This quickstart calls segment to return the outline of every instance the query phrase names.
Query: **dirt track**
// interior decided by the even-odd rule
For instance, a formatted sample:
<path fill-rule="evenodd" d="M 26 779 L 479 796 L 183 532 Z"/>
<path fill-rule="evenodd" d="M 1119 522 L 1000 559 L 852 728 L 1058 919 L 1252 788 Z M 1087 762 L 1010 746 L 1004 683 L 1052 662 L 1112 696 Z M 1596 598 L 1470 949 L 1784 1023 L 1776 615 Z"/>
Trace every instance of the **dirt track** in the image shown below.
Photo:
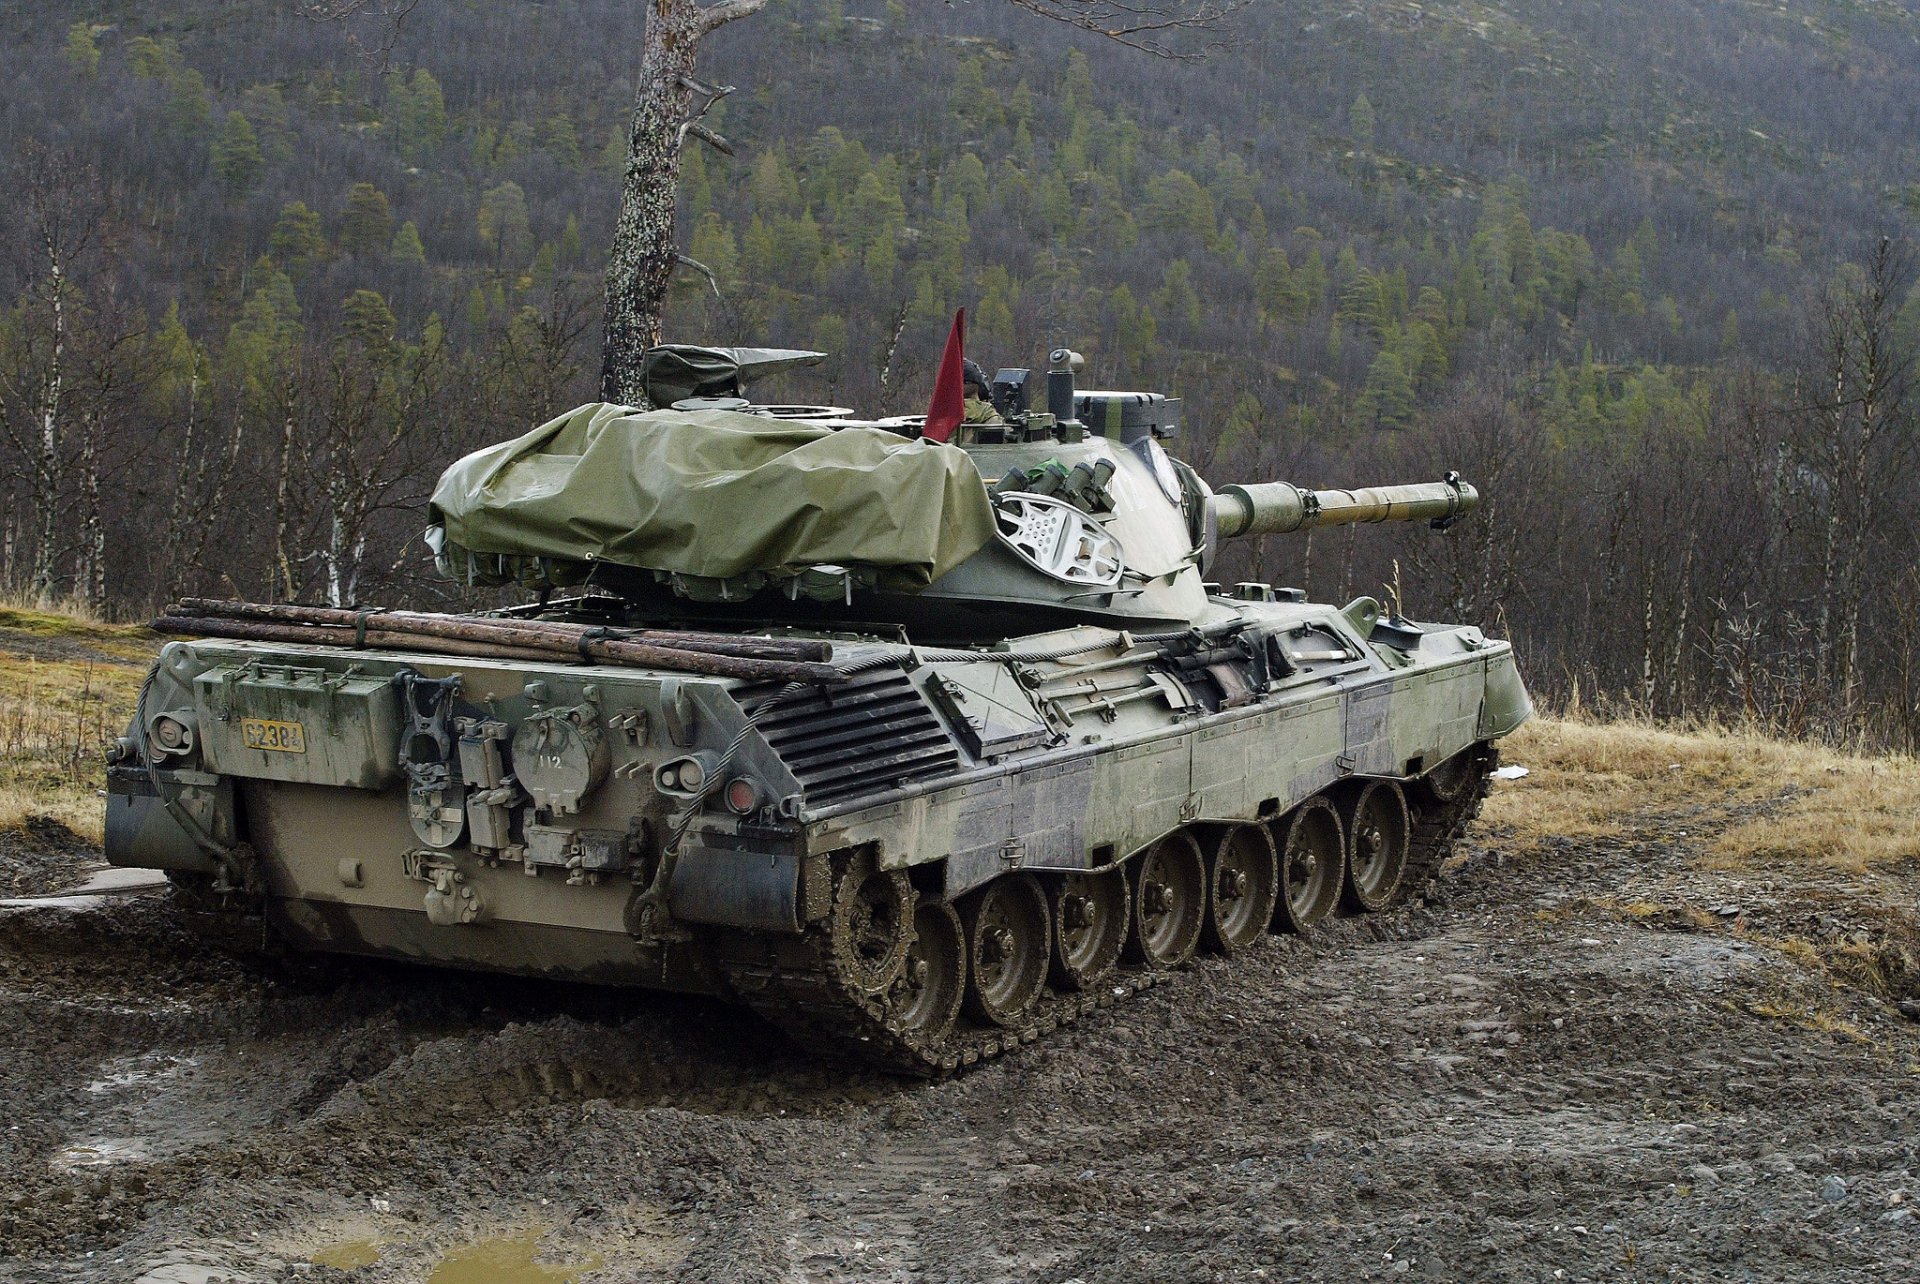
<path fill-rule="evenodd" d="M 1139 1280 L 1424 1278 L 1486 1280 L 1898 1280 L 1919 1275 L 1920 1029 L 1881 998 L 1840 987 L 1761 942 L 1913 933 L 1920 869 L 1786 889 L 1702 871 L 1688 858 L 1700 818 L 1647 816 L 1626 837 L 1509 863 L 1484 829 L 1434 905 L 1213 961 L 1064 1037 L 948 1084 L 905 1084 L 811 1063 L 745 1014 L 704 1003 L 351 963 L 294 975 L 210 955 L 174 927 L 164 895 L 132 895 L 74 908 L 0 909 L 0 1101 L 0 1279 L 422 1281 L 468 1280 Z M 477 1266 L 476 1251 L 582 1269 L 511 1276 Z"/>

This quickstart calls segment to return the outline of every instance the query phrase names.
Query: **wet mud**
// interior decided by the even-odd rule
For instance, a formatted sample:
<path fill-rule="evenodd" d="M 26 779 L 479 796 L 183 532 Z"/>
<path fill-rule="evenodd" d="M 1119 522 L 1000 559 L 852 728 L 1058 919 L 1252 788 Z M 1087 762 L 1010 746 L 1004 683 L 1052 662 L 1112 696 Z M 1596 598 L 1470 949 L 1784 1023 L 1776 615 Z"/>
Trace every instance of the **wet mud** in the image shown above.
<path fill-rule="evenodd" d="M 746 1012 L 707 1002 L 356 962 L 273 963 L 216 953 L 182 930 L 162 890 L 0 909 L 0 1278 L 16 1281 L 254 1282 L 1041 1280 L 1878 1280 L 1915 1278 L 1920 1257 L 1920 1027 L 1899 1012 L 1901 977 L 1882 970 L 1856 983 L 1810 961 L 1824 942 L 1891 941 L 1913 931 L 1920 870 L 1737 877 L 1702 868 L 1687 817 L 1643 816 L 1624 836 L 1514 862 L 1493 832 L 1476 831 L 1434 903 L 1212 960 L 1041 1045 L 947 1083 L 897 1081 L 812 1060 Z"/>

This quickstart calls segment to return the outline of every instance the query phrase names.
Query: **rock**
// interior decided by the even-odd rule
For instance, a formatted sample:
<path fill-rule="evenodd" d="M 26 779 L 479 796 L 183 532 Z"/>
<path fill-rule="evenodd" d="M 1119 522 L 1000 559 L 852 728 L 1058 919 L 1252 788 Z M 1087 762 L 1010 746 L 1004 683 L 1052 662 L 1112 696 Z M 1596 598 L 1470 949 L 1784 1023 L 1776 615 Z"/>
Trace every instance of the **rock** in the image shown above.
<path fill-rule="evenodd" d="M 1903 1015 L 1912 1020 L 1920 1021 L 1920 1000 L 1912 999 L 1905 999 L 1898 1003 L 1898 1009 Z"/>
<path fill-rule="evenodd" d="M 1823 1181 L 1819 1193 L 1820 1197 L 1824 1202 L 1837 1203 L 1845 1199 L 1848 1193 L 1847 1187 L 1844 1181 L 1836 1175 L 1829 1175 Z"/>
<path fill-rule="evenodd" d="M 1882 1223 L 1898 1227 L 1902 1227 L 1912 1225 L 1915 1219 L 1914 1211 L 1910 1208 L 1901 1207 L 1893 1209 L 1881 1215 L 1878 1220 Z"/>
<path fill-rule="evenodd" d="M 1690 1182 L 1697 1187 L 1714 1184 L 1719 1181 L 1719 1176 L 1714 1169 L 1703 1163 L 1698 1163 L 1687 1169 L 1687 1176 Z"/>

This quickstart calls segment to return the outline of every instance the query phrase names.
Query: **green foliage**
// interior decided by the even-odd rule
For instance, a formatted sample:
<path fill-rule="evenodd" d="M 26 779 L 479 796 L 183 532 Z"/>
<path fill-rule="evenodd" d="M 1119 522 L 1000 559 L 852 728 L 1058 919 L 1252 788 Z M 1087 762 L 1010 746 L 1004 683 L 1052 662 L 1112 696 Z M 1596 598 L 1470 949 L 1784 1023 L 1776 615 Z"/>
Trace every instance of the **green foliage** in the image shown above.
<path fill-rule="evenodd" d="M 1199 295 L 1193 284 L 1193 271 L 1190 263 L 1183 257 L 1171 261 L 1164 271 L 1160 288 L 1154 293 L 1152 301 L 1155 313 L 1177 328 L 1175 332 L 1189 335 L 1201 325 L 1202 309 Z"/>
<path fill-rule="evenodd" d="M 394 347 L 396 319 L 384 297 L 376 291 L 360 289 L 353 292 L 342 304 L 341 336 L 371 358 L 378 360 L 391 356 Z"/>
<path fill-rule="evenodd" d="M 984 64 L 979 58 L 962 61 L 956 69 L 948 106 L 964 134 L 969 137 L 990 134 L 1005 123 L 1005 112 L 998 95 L 989 91 L 984 74 Z"/>
<path fill-rule="evenodd" d="M 390 259 L 397 265 L 425 268 L 428 262 L 425 248 L 416 223 L 410 219 L 402 224 L 390 248 Z"/>
<path fill-rule="evenodd" d="M 1279 246 L 1270 246 L 1261 253 L 1255 273 L 1254 288 L 1262 319 L 1270 323 L 1296 324 L 1305 319 L 1309 309 L 1309 301 L 1306 290 L 1293 269 L 1285 249 Z"/>
<path fill-rule="evenodd" d="M 1141 220 L 1148 229 L 1203 241 L 1211 240 L 1216 231 L 1216 211 L 1212 196 L 1191 175 L 1180 169 L 1172 169 L 1151 181 L 1146 188 Z"/>
<path fill-rule="evenodd" d="M 241 95 L 240 107 L 256 131 L 265 161 L 269 166 L 286 165 L 295 159 L 295 138 L 290 110 L 281 87 L 276 84 L 259 84 L 248 87 Z"/>
<path fill-rule="evenodd" d="M 1359 265 L 1350 246 L 1342 250 L 1336 265 L 1336 275 L 1341 281 L 1340 297 L 1335 319 L 1351 326 L 1376 339 L 1383 338 L 1391 318 L 1386 291 L 1381 278 Z"/>
<path fill-rule="evenodd" d="M 980 298 L 971 316 L 971 330 L 983 347 L 1009 348 L 1015 342 L 1013 308 L 1018 296 L 1018 289 L 1005 268 L 998 265 L 988 268 L 982 277 Z"/>
<path fill-rule="evenodd" d="M 324 260 L 330 254 L 320 214 L 299 201 L 292 201 L 283 206 L 271 235 L 270 242 L 274 258 L 296 279 L 313 265 Z"/>
<path fill-rule="evenodd" d="M 69 65 L 81 78 L 91 80 L 96 76 L 102 55 L 90 23 L 82 21 L 73 24 L 69 29 L 65 47 L 65 56 Z"/>
<path fill-rule="evenodd" d="M 340 248 L 344 253 L 361 257 L 377 257 L 387 252 L 394 234 L 393 217 L 388 197 L 371 183 L 359 182 L 348 190 L 338 236 Z"/>
<path fill-rule="evenodd" d="M 441 85 L 426 68 L 417 68 L 410 78 L 394 77 L 388 94 L 392 133 L 402 154 L 413 160 L 424 160 L 435 154 L 445 141 L 449 121 Z"/>
<path fill-rule="evenodd" d="M 1376 121 L 1374 107 L 1365 93 L 1361 92 L 1354 100 L 1348 110 L 1348 124 L 1354 138 L 1362 150 L 1370 150 L 1373 144 Z"/>
<path fill-rule="evenodd" d="M 262 148 L 250 121 L 239 110 L 228 113 L 222 129 L 211 145 L 211 161 L 214 173 L 230 200 L 240 200 L 251 193 L 260 180 L 265 164 Z"/>
<path fill-rule="evenodd" d="M 731 230 L 717 213 L 709 212 L 696 224 L 691 244 L 691 257 L 710 268 L 718 281 L 725 285 L 738 279 L 740 265 L 740 253 L 738 243 Z"/>
<path fill-rule="evenodd" d="M 531 250 L 531 226 L 525 191 L 517 184 L 509 181 L 492 188 L 482 196 L 477 215 L 477 229 L 481 240 L 493 254 L 496 264 L 523 264 Z"/>
<path fill-rule="evenodd" d="M 186 68 L 173 77 L 170 83 L 171 94 L 162 111 L 162 119 L 169 133 L 184 139 L 191 139 L 205 132 L 211 122 L 212 112 L 212 98 L 205 79 L 197 70 Z"/>
<path fill-rule="evenodd" d="M 304 333 L 294 284 L 288 276 L 266 264 L 256 267 L 256 275 L 265 279 L 247 298 L 239 319 L 231 326 L 221 356 L 222 373 L 227 382 L 236 386 L 258 412 L 271 413 L 285 389 Z"/>
<path fill-rule="evenodd" d="M 146 399 L 158 414 L 173 414 L 181 402 L 196 394 L 198 386 L 206 381 L 210 371 L 207 355 L 192 339 L 181 318 L 179 301 L 173 299 L 148 344 L 153 379 L 146 390 Z"/>
<path fill-rule="evenodd" d="M 562 167 L 576 170 L 584 167 L 583 157 L 577 131 L 572 117 L 565 113 L 558 113 L 548 118 L 544 126 L 542 144 L 545 151 Z M 692 150 L 697 154 L 698 148 Z"/>
<path fill-rule="evenodd" d="M 129 69 L 133 75 L 145 79 L 171 81 L 181 64 L 178 46 L 171 40 L 157 40 L 143 35 L 130 38 L 124 46 Z"/>

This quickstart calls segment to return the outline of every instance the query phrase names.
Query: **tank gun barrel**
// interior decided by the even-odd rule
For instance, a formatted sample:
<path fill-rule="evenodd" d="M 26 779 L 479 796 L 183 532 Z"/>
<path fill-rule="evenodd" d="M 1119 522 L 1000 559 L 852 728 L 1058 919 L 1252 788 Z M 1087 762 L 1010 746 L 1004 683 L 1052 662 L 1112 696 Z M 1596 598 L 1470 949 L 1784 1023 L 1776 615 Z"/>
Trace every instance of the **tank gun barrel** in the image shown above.
<path fill-rule="evenodd" d="M 1314 490 L 1280 482 L 1225 486 L 1210 498 L 1221 538 L 1289 533 L 1345 524 L 1429 520 L 1442 529 L 1476 507 L 1480 499 L 1475 488 L 1450 474 L 1440 482 L 1350 489 Z"/>

